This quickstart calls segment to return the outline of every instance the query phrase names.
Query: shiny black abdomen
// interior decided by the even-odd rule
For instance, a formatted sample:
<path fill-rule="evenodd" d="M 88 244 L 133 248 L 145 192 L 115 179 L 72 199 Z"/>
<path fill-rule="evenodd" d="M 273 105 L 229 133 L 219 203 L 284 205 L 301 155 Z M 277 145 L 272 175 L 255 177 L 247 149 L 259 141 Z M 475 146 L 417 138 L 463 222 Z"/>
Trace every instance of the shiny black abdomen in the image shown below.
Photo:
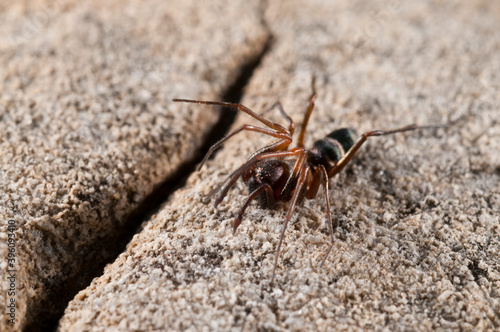
<path fill-rule="evenodd" d="M 355 130 L 350 128 L 341 128 L 330 133 L 327 137 L 331 138 L 339 142 L 341 145 L 345 153 L 352 147 L 357 139 L 357 134 Z"/>
<path fill-rule="evenodd" d="M 357 138 L 356 132 L 352 129 L 346 128 L 342 128 L 332 132 L 323 139 L 315 141 L 312 148 L 307 153 L 307 160 L 309 164 L 314 167 L 316 166 L 323 165 L 327 171 L 333 167 L 345 154 L 354 144 Z"/>

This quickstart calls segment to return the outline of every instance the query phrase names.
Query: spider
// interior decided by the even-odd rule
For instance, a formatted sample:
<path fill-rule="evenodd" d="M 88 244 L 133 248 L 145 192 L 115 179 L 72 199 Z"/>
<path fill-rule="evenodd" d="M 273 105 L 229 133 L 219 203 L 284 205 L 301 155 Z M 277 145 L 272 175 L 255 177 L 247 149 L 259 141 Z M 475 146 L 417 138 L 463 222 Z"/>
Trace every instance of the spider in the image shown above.
<path fill-rule="evenodd" d="M 212 153 L 228 139 L 243 131 L 258 132 L 276 138 L 274 142 L 258 150 L 241 166 L 237 169 L 220 185 L 208 197 L 218 193 L 215 200 L 215 207 L 226 197 L 229 190 L 237 181 L 241 177 L 248 188 L 250 193 L 237 214 L 233 223 L 233 233 L 241 223 L 244 212 L 252 201 L 257 199 L 261 208 L 274 208 L 277 202 L 290 202 L 286 214 L 275 256 L 271 284 L 274 282 L 279 255 L 287 227 L 296 206 L 305 198 L 310 199 L 315 198 L 321 185 L 323 186 L 327 220 L 331 243 L 321 262 L 320 267 L 324 264 L 334 245 L 334 228 L 331 216 L 328 185 L 329 179 L 344 169 L 368 138 L 387 135 L 420 129 L 444 127 L 440 125 L 432 126 L 419 126 L 414 124 L 391 130 L 375 130 L 366 132 L 358 137 L 354 129 L 346 128 L 335 130 L 322 139 L 315 141 L 310 149 L 304 148 L 304 141 L 310 116 L 314 108 L 316 93 L 315 77 L 312 77 L 312 91 L 295 147 L 289 148 L 292 143 L 295 126 L 293 121 L 287 114 L 279 100 L 270 109 L 277 108 L 288 123 L 287 127 L 270 121 L 241 104 L 222 102 L 184 99 L 172 99 L 176 102 L 195 103 L 235 108 L 247 114 L 262 123 L 265 127 L 244 124 L 211 146 L 198 168 L 198 172 Z M 284 159 L 289 157 L 294 157 L 293 166 Z"/>

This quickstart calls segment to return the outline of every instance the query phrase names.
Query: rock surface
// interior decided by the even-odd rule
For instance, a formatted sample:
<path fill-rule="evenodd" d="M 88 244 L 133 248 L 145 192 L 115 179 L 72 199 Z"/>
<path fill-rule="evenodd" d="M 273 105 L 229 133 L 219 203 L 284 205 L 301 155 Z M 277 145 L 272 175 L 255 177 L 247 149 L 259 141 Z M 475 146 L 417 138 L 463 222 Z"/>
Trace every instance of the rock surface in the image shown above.
<path fill-rule="evenodd" d="M 170 6 L 161 1 L 136 1 L 86 2 L 58 1 L 1 5 L 0 74 L 2 85 L 0 96 L 0 219 L 2 226 L 0 249 L 0 302 L 4 304 L 14 298 L 16 305 L 14 325 L 7 321 L 6 310 L 0 310 L 1 330 L 42 328 L 40 323 L 60 315 L 70 296 L 87 285 L 96 268 L 111 258 L 109 245 L 127 227 L 137 227 L 140 223 L 128 220 L 153 189 L 177 171 L 181 165 L 194 157 L 218 117 L 216 110 L 205 111 L 172 103 L 171 99 L 180 96 L 219 99 L 238 76 L 241 68 L 260 55 L 269 36 L 260 25 L 262 9 L 256 4 L 234 3 L 245 15 L 231 7 L 227 8 L 197 1 L 186 1 Z M 15 225 L 15 294 L 7 295 L 11 284 L 7 279 L 8 219 Z"/>
<path fill-rule="evenodd" d="M 112 4 L 101 12 L 101 25 L 117 23 L 116 9 L 135 15 L 136 37 L 151 47 L 133 48 L 133 44 L 120 42 L 129 51 L 121 66 L 115 64 L 116 76 L 124 79 L 133 91 L 141 90 L 121 71 L 143 61 L 173 61 L 162 41 L 172 34 L 160 18 L 141 21 L 148 10 L 159 17 L 164 10 L 184 32 L 181 45 L 190 43 L 176 62 L 183 74 L 167 80 L 155 102 L 179 116 L 178 121 L 191 121 L 212 112 L 212 107 L 169 104 L 168 96 L 212 99 L 222 92 L 240 65 L 260 51 L 252 42 L 263 47 L 267 29 L 274 41 L 245 91 L 242 103 L 259 113 L 280 100 L 299 129 L 311 90 L 311 76 L 316 75 L 318 94 L 306 137 L 306 146 L 337 128 L 352 127 L 360 132 L 401 127 L 410 124 L 451 124 L 446 128 L 424 130 L 370 139 L 343 173 L 330 180 L 330 199 L 336 227 L 334 248 L 323 267 L 318 266 L 330 244 L 323 193 L 297 207 L 286 234 L 273 287 L 270 283 L 276 250 L 287 205 L 281 204 L 269 211 L 252 204 L 235 234 L 230 225 L 249 192 L 240 179 L 217 208 L 204 203 L 207 195 L 258 148 L 274 140 L 262 134 L 245 132 L 234 136 L 200 172 L 192 174 L 184 187 L 175 192 L 115 261 L 69 304 L 59 326 L 59 331 L 146 330 L 434 330 L 438 329 L 493 330 L 500 328 L 500 127 L 498 123 L 500 73 L 500 4 L 486 1 L 453 3 L 443 1 L 381 2 L 367 1 L 278 1 L 245 6 L 224 1 L 201 2 L 213 11 L 228 10 L 216 20 L 210 10 L 195 9 L 200 15 L 186 15 L 182 8 L 136 5 L 129 10 Z M 81 236 L 74 222 L 54 222 L 44 215 L 16 219 L 27 224 L 17 234 L 25 242 L 27 229 L 51 235 L 49 240 L 29 238 L 46 250 L 39 254 L 34 243 L 27 242 L 18 248 L 35 266 L 23 265 L 23 285 L 36 288 L 17 300 L 31 306 L 17 312 L 33 316 L 52 279 L 36 273 L 55 261 L 65 267 L 65 240 L 76 253 Z M 120 198 L 104 206 L 121 213 L 132 189 L 152 186 L 169 172 L 163 162 L 156 161 L 158 150 L 133 149 L 137 134 L 103 142 L 124 145 L 119 150 L 128 158 L 108 160 L 106 150 L 99 152 L 102 170 L 118 169 L 132 159 L 140 172 L 117 178 L 130 187 L 111 187 Z M 70 135 L 63 131 L 47 141 L 39 139 L 17 144 L 36 166 L 48 164 L 56 168 L 59 162 L 50 141 Z M 145 131 L 145 145 L 155 141 L 154 130 L 138 121 L 133 108 L 121 107 L 131 96 L 109 93 L 109 114 L 134 118 L 137 132 Z M 106 231 L 115 220 L 95 207 L 82 214 L 96 213 L 92 226 Z M 169 137 L 154 144 L 178 147 L 192 142 L 187 134 L 172 142 Z M 97 146 L 104 139 L 90 130 L 79 135 Z M 131 127 L 113 117 L 108 124 L 119 133 Z M 60 22 L 77 9 L 91 5 L 63 6 Z M 27 109 L 13 126 L 31 126 Z M 208 46 L 215 66 L 198 60 Z M 275 122 L 287 123 L 275 109 L 265 114 Z M 88 95 L 97 82 L 81 86 L 78 94 Z M 112 43 L 122 39 L 105 29 L 102 35 Z M 242 115 L 233 127 L 256 122 Z M 33 194 L 24 192 L 6 202 L 19 202 Z M 23 188 L 32 188 L 24 174 L 18 174 Z M 165 116 L 166 128 L 180 128 L 172 120 Z M 89 22 L 90 10 L 82 10 L 82 22 Z M 148 190 L 136 189 L 138 203 Z M 151 103 L 147 102 L 148 114 L 158 115 Z M 74 75 L 81 74 L 74 54 Z M 222 70 L 206 72 L 198 67 L 206 66 Z M 64 96 L 54 95 L 52 103 L 60 103 Z M 39 206 L 46 207 L 48 198 L 41 197 Z M 244 30 L 239 39 L 229 32 Z M 67 197 L 56 187 L 53 195 Z M 93 188 L 90 181 L 81 184 L 82 188 Z M 79 257 L 68 266 L 79 267 Z M 60 68 L 55 63 L 46 75 Z M 35 87 L 48 89 L 48 81 Z M 66 46 L 69 52 L 83 48 Z M 192 134 L 202 139 L 199 128 Z M 101 173 L 87 172 L 93 179 Z M 49 119 L 56 125 L 60 116 Z M 22 207 L 21 211 L 40 212 Z"/>
<path fill-rule="evenodd" d="M 242 103 L 260 113 L 279 99 L 299 125 L 310 94 L 311 75 L 317 76 L 318 98 L 309 126 L 307 145 L 338 127 L 352 126 L 361 132 L 377 128 L 395 128 L 412 123 L 426 124 L 451 123 L 449 127 L 371 139 L 344 173 L 330 181 L 333 218 L 338 221 L 333 252 L 322 268 L 318 266 L 330 243 L 322 194 L 297 208 L 286 236 L 274 287 L 270 286 L 274 255 L 287 205 L 268 211 L 251 205 L 235 235 L 231 232 L 231 222 L 249 192 L 240 181 L 218 208 L 203 203 L 204 197 L 253 152 L 271 139 L 255 133 L 240 134 L 226 143 L 222 151 L 199 173 L 195 173 L 133 240 L 126 251 L 70 303 L 61 322 L 60 331 L 117 329 L 144 330 L 321 330 L 361 328 L 367 330 L 428 330 L 445 329 L 492 330 L 500 327 L 500 229 L 499 140 L 498 112 L 500 101 L 498 92 L 500 5 L 487 2 L 454 4 L 438 1 L 385 3 L 368 1 L 321 2 L 290 1 L 269 3 L 264 16 L 275 42 L 248 86 Z M 250 121 L 243 115 L 234 128 Z M 267 115 L 285 123 L 275 111 Z"/>

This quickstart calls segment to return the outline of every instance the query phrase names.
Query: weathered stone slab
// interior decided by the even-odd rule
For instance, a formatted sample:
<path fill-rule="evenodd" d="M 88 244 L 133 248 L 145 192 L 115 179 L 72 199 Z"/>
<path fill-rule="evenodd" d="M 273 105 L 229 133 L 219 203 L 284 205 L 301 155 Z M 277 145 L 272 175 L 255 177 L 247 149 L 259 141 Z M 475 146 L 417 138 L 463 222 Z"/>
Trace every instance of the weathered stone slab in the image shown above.
<path fill-rule="evenodd" d="M 453 3 L 436 1 L 404 2 L 343 1 L 337 2 L 286 1 L 270 2 L 264 17 L 274 36 L 275 43 L 248 88 L 243 103 L 260 113 L 279 98 L 299 125 L 310 94 L 311 75 L 317 75 L 318 96 L 307 139 L 307 145 L 338 127 L 352 126 L 361 132 L 378 128 L 396 128 L 410 123 L 429 124 L 452 122 L 451 127 L 371 139 L 344 173 L 329 182 L 333 217 L 338 221 L 334 249 L 322 269 L 318 266 L 329 245 L 323 196 L 305 203 L 297 209 L 285 239 L 274 287 L 270 287 L 273 259 L 287 205 L 268 211 L 251 205 L 236 235 L 231 232 L 231 222 L 249 192 L 240 181 L 218 208 L 202 203 L 206 195 L 268 139 L 252 132 L 235 136 L 201 172 L 192 175 L 188 182 L 134 239 L 123 254 L 71 302 L 61 322 L 60 330 L 348 330 L 434 330 L 439 329 L 494 330 L 500 326 L 499 215 L 500 208 L 498 111 L 500 104 L 498 91 L 500 7 L 493 2 Z M 267 114 L 276 121 L 283 121 L 275 111 Z M 249 121 L 242 117 L 235 127 Z"/>
<path fill-rule="evenodd" d="M 171 103 L 171 99 L 177 96 L 220 98 L 237 77 L 241 67 L 259 56 L 265 46 L 268 36 L 261 24 L 260 9 L 256 3 L 236 2 L 231 6 L 216 5 L 210 2 L 188 1 L 169 3 L 162 1 L 90 1 L 82 2 L 56 0 L 30 3 L 5 3 L 0 14 L 0 77 L 2 84 L 0 95 L 0 219 L 2 227 L 0 246 L 0 276 L 1 330 L 27 328 L 51 317 L 65 301 L 63 291 L 80 289 L 86 284 L 79 284 L 93 267 L 109 258 L 106 245 L 121 229 L 130 215 L 153 189 L 194 156 L 217 118 L 217 112 Z M 16 293 L 8 294 L 11 283 L 7 280 L 8 220 L 14 225 L 15 254 L 13 286 Z M 15 325 L 9 324 L 5 305 L 15 299 Z"/>

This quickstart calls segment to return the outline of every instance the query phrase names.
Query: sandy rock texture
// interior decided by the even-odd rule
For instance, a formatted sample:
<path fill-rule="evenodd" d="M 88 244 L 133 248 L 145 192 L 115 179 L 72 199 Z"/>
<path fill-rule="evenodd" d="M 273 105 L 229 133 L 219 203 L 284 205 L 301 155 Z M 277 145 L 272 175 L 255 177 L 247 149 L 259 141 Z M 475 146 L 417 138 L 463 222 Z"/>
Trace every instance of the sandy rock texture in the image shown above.
<path fill-rule="evenodd" d="M 370 139 L 345 172 L 329 181 L 333 217 L 337 224 L 334 249 L 323 267 L 318 267 L 330 243 L 322 192 L 296 209 L 285 239 L 273 288 L 270 284 L 274 257 L 287 205 L 282 204 L 270 211 L 251 205 L 235 235 L 231 230 L 232 221 L 249 192 L 241 179 L 217 208 L 203 203 L 205 197 L 253 152 L 273 139 L 256 133 L 241 133 L 226 143 L 215 159 L 189 178 L 187 185 L 176 193 L 132 240 L 126 251 L 70 303 L 59 326 L 59 331 L 146 330 L 269 330 L 273 331 L 290 330 L 496 330 L 500 328 L 500 156 L 499 98 L 500 46 L 500 6 L 497 2 L 397 1 L 268 1 L 264 14 L 274 42 L 248 85 L 242 103 L 260 113 L 279 99 L 299 127 L 311 92 L 311 77 L 316 74 L 318 95 L 306 141 L 308 146 L 337 127 L 354 127 L 360 132 L 376 129 L 388 129 L 410 124 L 450 124 L 448 128 L 430 129 Z M 286 123 L 276 110 L 266 114 L 274 121 Z M 234 126 L 255 122 L 242 115 Z"/>
<path fill-rule="evenodd" d="M 196 1 L 168 2 L 160 1 L 84 1 L 49 0 L 34 2 L 0 2 L 0 77 L 2 84 L 0 95 L 0 236 L 0 304 L 0 330 L 31 330 L 52 317 L 68 299 L 67 292 L 75 292 L 86 286 L 84 277 L 97 265 L 109 259 L 107 245 L 122 228 L 131 214 L 157 186 L 195 155 L 218 116 L 217 111 L 183 107 L 170 101 L 177 96 L 220 99 L 239 74 L 242 67 L 260 55 L 268 39 L 267 31 L 261 26 L 262 14 L 258 3 L 235 2 L 231 7 Z M 14 226 L 15 256 L 14 261 L 7 261 L 9 219 Z M 16 304 L 15 324 L 11 324 L 4 305 L 13 298 Z M 8 295 L 13 280 L 7 280 L 8 270 L 15 269 L 14 294 Z"/>

